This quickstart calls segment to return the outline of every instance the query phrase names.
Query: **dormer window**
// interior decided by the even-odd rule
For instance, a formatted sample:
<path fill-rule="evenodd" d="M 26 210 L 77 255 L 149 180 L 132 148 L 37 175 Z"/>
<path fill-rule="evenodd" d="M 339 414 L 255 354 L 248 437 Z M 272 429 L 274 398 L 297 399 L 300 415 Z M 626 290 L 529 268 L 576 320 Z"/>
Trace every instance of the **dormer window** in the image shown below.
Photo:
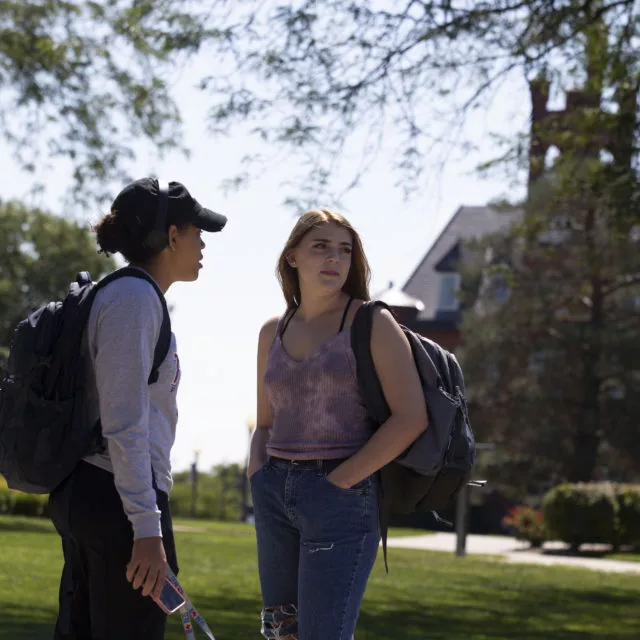
<path fill-rule="evenodd" d="M 458 311 L 460 302 L 458 297 L 461 281 L 461 275 L 457 273 L 439 273 L 439 285 L 438 311 Z"/>

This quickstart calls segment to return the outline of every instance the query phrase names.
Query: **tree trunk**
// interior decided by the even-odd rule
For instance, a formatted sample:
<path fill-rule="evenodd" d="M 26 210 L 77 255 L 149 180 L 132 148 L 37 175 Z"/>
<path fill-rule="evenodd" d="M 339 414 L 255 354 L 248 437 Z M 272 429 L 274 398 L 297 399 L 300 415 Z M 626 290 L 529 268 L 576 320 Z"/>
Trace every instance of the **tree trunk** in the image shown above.
<path fill-rule="evenodd" d="M 570 466 L 569 479 L 573 482 L 588 482 L 592 480 L 597 461 L 598 449 L 602 438 L 600 414 L 600 384 L 599 369 L 602 346 L 602 334 L 604 319 L 604 304 L 597 236 L 596 213 L 593 207 L 590 207 L 585 218 L 585 230 L 586 254 L 590 267 L 591 311 L 590 318 L 583 327 L 583 334 L 581 343 L 583 375 L 582 380 L 582 387 L 583 400 L 575 435 L 573 457 Z"/>

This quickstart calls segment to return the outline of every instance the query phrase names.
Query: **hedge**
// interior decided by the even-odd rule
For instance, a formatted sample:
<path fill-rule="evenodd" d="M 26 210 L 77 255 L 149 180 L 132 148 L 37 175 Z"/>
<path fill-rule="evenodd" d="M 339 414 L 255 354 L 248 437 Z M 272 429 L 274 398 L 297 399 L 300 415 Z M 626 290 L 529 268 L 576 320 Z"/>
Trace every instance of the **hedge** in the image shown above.
<path fill-rule="evenodd" d="M 623 544 L 640 545 L 640 485 L 619 485 L 611 483 L 568 483 L 557 486 L 546 495 L 543 501 L 544 519 L 551 538 L 558 539 L 570 544 L 573 549 L 578 549 L 582 543 L 603 543 L 618 547 Z"/>
<path fill-rule="evenodd" d="M 48 514 L 48 495 L 41 495 L 29 494 L 7 488 L 5 479 L 0 476 L 0 514 L 19 515 L 37 517 L 46 517 Z"/>
<path fill-rule="evenodd" d="M 234 486 L 222 494 L 220 486 L 216 485 L 211 476 L 206 474 L 201 474 L 198 490 L 196 509 L 196 517 L 207 519 L 223 519 L 236 521 L 240 519 L 241 507 L 240 491 Z M 41 495 L 29 494 L 9 489 L 4 478 L 0 475 L 0 514 L 44 517 L 48 517 L 48 495 Z M 187 517 L 191 515 L 192 488 L 190 483 L 181 478 L 174 486 L 170 498 L 171 509 L 173 517 Z"/>
<path fill-rule="evenodd" d="M 626 485 L 621 485 L 617 487 L 616 495 L 619 509 L 618 513 L 619 523 L 619 543 L 622 544 L 640 545 L 640 486 Z"/>

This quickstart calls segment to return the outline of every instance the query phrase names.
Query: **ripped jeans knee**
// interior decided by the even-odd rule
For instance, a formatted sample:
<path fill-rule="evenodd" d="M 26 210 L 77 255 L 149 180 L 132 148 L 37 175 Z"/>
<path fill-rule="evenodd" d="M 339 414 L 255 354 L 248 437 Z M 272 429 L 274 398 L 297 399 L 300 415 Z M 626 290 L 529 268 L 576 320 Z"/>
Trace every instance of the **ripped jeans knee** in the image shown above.
<path fill-rule="evenodd" d="M 261 632 L 264 637 L 271 640 L 299 640 L 298 629 L 297 607 L 294 604 L 271 607 L 265 607 L 262 612 L 261 617 L 262 623 Z"/>

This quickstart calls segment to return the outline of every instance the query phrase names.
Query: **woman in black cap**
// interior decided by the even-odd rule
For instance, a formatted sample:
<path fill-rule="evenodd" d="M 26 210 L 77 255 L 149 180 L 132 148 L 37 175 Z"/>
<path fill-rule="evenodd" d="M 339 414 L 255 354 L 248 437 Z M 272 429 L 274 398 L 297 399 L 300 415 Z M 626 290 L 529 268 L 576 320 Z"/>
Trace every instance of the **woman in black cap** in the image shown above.
<path fill-rule="evenodd" d="M 51 516 L 62 537 L 65 563 L 60 588 L 60 606 L 55 635 L 56 640 L 162 640 L 167 617 L 150 596 L 159 596 L 167 566 L 178 571 L 168 501 L 172 483 L 169 455 L 174 441 L 177 418 L 176 393 L 180 377 L 179 362 L 164 295 L 173 282 L 197 280 L 202 264 L 202 231 L 221 231 L 227 218 L 202 207 L 179 182 L 164 185 L 149 177 L 129 184 L 114 200 L 111 210 L 95 227 L 100 252 L 121 254 L 130 266 L 111 275 L 95 296 L 83 338 L 86 367 L 85 410 L 88 425 L 100 421 L 103 446 L 84 458 L 74 473 L 50 495 Z"/>

